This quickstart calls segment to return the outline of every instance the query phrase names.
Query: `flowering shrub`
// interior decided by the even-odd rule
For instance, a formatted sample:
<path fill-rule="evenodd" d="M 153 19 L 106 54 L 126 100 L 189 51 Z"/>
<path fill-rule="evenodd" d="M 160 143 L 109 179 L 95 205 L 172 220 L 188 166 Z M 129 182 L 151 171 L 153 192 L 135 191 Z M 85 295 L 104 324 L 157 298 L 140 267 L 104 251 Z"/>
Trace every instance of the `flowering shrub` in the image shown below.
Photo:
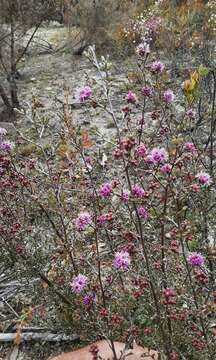
<path fill-rule="evenodd" d="M 171 70 L 173 76 L 178 76 L 188 65 L 188 58 L 193 59 L 193 63 L 197 63 L 201 56 L 205 64 L 214 62 L 215 54 L 215 42 L 211 40 L 215 38 L 216 25 L 216 17 L 215 12 L 216 8 L 216 4 L 215 0 L 203 1 L 205 0 L 182 0 L 178 1 L 170 0 L 153 0 L 143 4 L 143 10 L 138 11 L 130 20 L 124 28 L 123 36 L 127 44 L 144 42 L 137 47 L 137 54 L 144 56 L 149 49 L 149 41 L 154 44 L 154 48 L 169 54 L 170 59 L 172 63 Z"/>
<path fill-rule="evenodd" d="M 6 133 L 1 129 L 0 158 L 1 217 L 0 225 L 2 257 L 16 263 L 40 277 L 46 283 L 53 295 L 65 304 L 70 325 L 86 334 L 91 333 L 125 341 L 131 336 L 151 347 L 156 349 L 168 359 L 213 359 L 216 351 L 212 320 L 216 302 L 215 283 L 215 255 L 211 235 L 215 230 L 215 218 L 212 211 L 215 205 L 214 124 L 216 83 L 212 83 L 214 98 L 205 106 L 205 115 L 211 130 L 201 123 L 203 138 L 196 127 L 196 118 L 200 116 L 195 102 L 189 104 L 182 92 L 179 100 L 185 105 L 180 113 L 174 105 L 179 101 L 163 82 L 162 73 L 166 71 L 162 62 L 151 59 L 150 50 L 138 56 L 138 67 L 143 79 L 142 84 L 121 95 L 123 106 L 115 111 L 112 104 L 112 82 L 105 58 L 99 63 L 93 48 L 87 54 L 97 69 L 100 77 L 98 81 L 102 90 L 99 97 L 91 87 L 81 90 L 80 101 L 89 106 L 102 109 L 110 115 L 116 130 L 114 138 L 100 146 L 107 157 L 106 164 L 101 164 L 98 148 L 92 138 L 74 125 L 72 115 L 65 109 L 62 128 L 47 148 L 41 140 L 45 124 L 38 122 L 34 103 L 32 108 L 34 139 L 30 139 L 22 132 L 14 150 L 5 139 Z M 20 148 L 28 142 L 34 145 L 31 158 L 21 156 Z M 215 79 L 215 70 L 211 70 Z"/>

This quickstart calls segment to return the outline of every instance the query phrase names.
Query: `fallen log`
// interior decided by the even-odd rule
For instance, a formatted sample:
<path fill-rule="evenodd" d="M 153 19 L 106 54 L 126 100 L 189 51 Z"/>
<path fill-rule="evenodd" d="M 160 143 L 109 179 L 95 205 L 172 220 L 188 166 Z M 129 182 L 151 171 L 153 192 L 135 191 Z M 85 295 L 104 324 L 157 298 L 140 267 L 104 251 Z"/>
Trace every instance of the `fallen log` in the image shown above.
<path fill-rule="evenodd" d="M 7 283 L 4 283 L 0 284 L 0 289 L 8 288 L 13 287 L 22 287 L 28 285 L 26 286 L 30 286 L 34 283 L 40 281 L 40 278 L 33 278 L 35 279 L 31 279 L 31 283 L 29 280 L 25 279 L 24 279 L 20 281 L 15 280 Z"/>
<path fill-rule="evenodd" d="M 19 334 L 19 339 L 21 342 L 26 341 L 36 341 L 57 342 L 74 342 L 79 340 L 79 336 L 75 334 L 75 335 L 56 334 L 47 332 L 41 333 L 30 332 L 26 333 L 27 332 Z M 16 340 L 17 334 L 15 333 L 1 333 L 0 336 L 0 343 L 7 342 L 12 342 Z"/>
<path fill-rule="evenodd" d="M 27 333 L 25 332 L 32 333 L 48 333 L 52 331 L 50 328 L 35 326 L 26 326 L 28 327 L 22 326 L 22 332 L 25 333 L 23 332 Z M 14 325 L 10 330 L 10 332 L 16 332 L 18 330 L 18 326 L 16 325 Z"/>

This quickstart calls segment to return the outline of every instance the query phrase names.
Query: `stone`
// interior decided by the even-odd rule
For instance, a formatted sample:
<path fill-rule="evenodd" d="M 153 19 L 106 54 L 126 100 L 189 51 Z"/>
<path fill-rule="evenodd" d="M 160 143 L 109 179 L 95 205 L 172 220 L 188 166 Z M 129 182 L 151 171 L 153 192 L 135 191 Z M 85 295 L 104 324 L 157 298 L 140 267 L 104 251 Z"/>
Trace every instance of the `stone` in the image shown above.
<path fill-rule="evenodd" d="M 4 122 L 0 121 L 0 128 L 4 128 L 6 129 L 9 136 L 12 135 L 16 134 L 16 129 L 13 123 L 11 122 Z"/>

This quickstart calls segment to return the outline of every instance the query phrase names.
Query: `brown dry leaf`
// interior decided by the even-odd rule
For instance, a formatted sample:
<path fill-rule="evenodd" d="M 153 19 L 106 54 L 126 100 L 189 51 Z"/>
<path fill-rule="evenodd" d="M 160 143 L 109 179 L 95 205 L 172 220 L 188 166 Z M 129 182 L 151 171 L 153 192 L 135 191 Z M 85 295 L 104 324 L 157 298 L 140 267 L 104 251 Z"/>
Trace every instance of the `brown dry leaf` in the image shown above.
<path fill-rule="evenodd" d="M 57 152 L 57 155 L 61 157 L 62 158 L 63 158 L 68 150 L 68 145 L 66 143 L 62 143 L 58 148 L 56 154 Z"/>
<path fill-rule="evenodd" d="M 19 345 L 21 342 L 21 332 L 19 328 L 18 329 L 16 333 L 15 339 L 14 340 L 14 344 L 18 346 L 19 346 Z"/>
<path fill-rule="evenodd" d="M 82 135 L 82 146 L 85 148 L 89 148 L 91 147 L 96 143 L 89 138 L 89 134 L 87 132 L 83 132 Z"/>
<path fill-rule="evenodd" d="M 192 90 L 192 85 L 190 80 L 185 80 L 183 84 L 183 90 L 187 93 Z"/>
<path fill-rule="evenodd" d="M 32 105 L 33 109 L 40 108 L 44 108 L 44 104 L 39 100 L 35 97 L 33 97 L 32 101 Z"/>
<path fill-rule="evenodd" d="M 46 282 L 42 281 L 42 286 L 44 289 L 48 288 L 48 284 Z"/>
<path fill-rule="evenodd" d="M 196 84 L 200 83 L 199 82 L 199 74 L 197 70 L 195 70 L 191 75 L 191 81 L 195 83 Z"/>

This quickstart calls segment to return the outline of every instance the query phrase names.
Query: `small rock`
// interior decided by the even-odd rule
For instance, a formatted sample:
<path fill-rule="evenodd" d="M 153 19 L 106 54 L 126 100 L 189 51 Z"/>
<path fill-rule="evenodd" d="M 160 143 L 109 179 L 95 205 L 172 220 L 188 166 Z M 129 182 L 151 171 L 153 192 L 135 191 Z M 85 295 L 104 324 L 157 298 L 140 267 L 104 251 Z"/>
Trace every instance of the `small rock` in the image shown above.
<path fill-rule="evenodd" d="M 89 125 L 90 123 L 90 121 L 85 119 L 84 121 L 83 119 L 82 125 Z"/>
<path fill-rule="evenodd" d="M 16 133 L 16 129 L 13 123 L 9 122 L 0 122 L 0 126 L 1 128 L 5 128 L 7 131 L 8 135 L 14 135 Z"/>

